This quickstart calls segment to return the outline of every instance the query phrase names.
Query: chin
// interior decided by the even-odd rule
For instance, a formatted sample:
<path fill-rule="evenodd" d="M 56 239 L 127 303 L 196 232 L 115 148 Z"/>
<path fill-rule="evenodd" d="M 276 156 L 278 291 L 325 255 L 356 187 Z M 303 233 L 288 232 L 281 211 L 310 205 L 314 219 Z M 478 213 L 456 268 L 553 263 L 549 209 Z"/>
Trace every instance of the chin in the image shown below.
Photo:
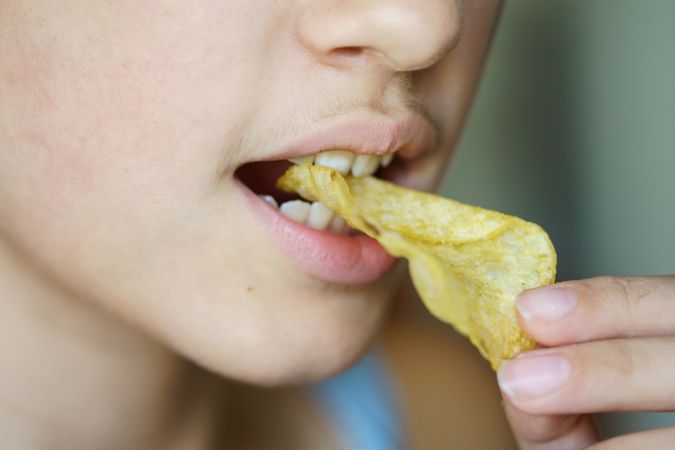
<path fill-rule="evenodd" d="M 183 320 L 180 329 L 175 328 L 164 338 L 175 350 L 205 368 L 222 376 L 242 382 L 263 386 L 295 385 L 317 381 L 336 374 L 352 365 L 367 351 L 377 337 L 386 314 L 400 270 L 394 269 L 389 275 L 375 283 L 358 287 L 327 285 L 310 281 L 307 287 L 290 286 L 267 291 L 262 290 L 255 300 L 258 305 L 270 305 L 240 320 L 224 317 L 220 325 L 214 323 L 213 317 L 185 314 L 193 320 Z"/>

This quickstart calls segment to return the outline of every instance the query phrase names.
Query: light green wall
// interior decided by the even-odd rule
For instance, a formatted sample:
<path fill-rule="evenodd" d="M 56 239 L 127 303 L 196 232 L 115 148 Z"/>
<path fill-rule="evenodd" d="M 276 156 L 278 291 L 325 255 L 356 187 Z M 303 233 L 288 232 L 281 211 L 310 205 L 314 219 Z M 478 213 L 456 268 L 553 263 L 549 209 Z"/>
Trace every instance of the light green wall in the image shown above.
<path fill-rule="evenodd" d="M 509 0 L 474 109 L 445 187 L 446 196 L 523 216 L 542 224 L 550 233 L 559 253 L 561 280 L 603 274 L 675 274 L 675 0 Z M 623 415 L 603 418 L 604 427 L 611 433 L 675 422 L 675 415 Z"/>

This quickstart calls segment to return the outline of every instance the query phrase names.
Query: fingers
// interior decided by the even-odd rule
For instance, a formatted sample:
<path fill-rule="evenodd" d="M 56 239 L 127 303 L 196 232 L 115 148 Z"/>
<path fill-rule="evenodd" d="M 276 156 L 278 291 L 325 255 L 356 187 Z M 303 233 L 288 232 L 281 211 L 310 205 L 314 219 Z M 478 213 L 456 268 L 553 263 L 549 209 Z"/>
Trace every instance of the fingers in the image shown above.
<path fill-rule="evenodd" d="M 518 299 L 517 306 L 520 324 L 536 341 L 546 346 L 553 346 L 616 337 L 675 334 L 675 277 L 601 277 L 578 281 L 564 282 L 552 286 L 525 291 Z"/>
<path fill-rule="evenodd" d="M 591 446 L 586 450 L 622 450 L 645 449 L 672 449 L 675 445 L 675 427 L 669 427 L 626 435 L 613 438 Z"/>
<path fill-rule="evenodd" d="M 529 414 L 573 414 L 605 411 L 646 410 L 653 411 L 675 409 L 675 337 L 656 337 L 652 338 L 618 339 L 592 342 L 549 349 L 537 350 L 522 354 L 511 360 L 503 363 L 497 375 L 500 387 L 518 409 Z"/>
<path fill-rule="evenodd" d="M 511 404 L 509 399 L 505 398 L 504 408 L 508 419 L 512 427 L 519 449 L 524 450 L 571 450 L 584 449 L 599 440 L 599 436 L 590 416 L 586 415 L 544 416 L 529 415 L 517 409 Z"/>
<path fill-rule="evenodd" d="M 560 283 L 553 286 L 531 290 L 521 294 L 517 302 L 518 318 L 525 331 L 541 344 L 554 348 L 537 350 L 520 355 L 502 365 L 498 374 L 499 383 L 506 400 L 505 407 L 521 449 L 580 449 L 589 446 L 594 450 L 634 448 L 669 448 L 675 440 L 675 428 L 656 430 L 624 436 L 600 443 L 588 413 L 606 411 L 675 410 L 675 326 L 675 277 L 638 277 L 630 278 L 600 277 L 593 279 Z"/>

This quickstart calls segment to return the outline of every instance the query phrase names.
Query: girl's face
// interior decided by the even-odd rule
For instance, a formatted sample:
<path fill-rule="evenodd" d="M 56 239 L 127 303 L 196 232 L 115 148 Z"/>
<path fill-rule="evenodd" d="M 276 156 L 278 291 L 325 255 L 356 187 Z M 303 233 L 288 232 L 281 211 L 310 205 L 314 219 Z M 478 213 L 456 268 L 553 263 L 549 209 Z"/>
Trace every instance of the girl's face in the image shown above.
<path fill-rule="evenodd" d="M 328 375 L 354 360 L 373 337 L 400 274 L 380 247 L 363 238 L 313 230 L 285 218 L 253 193 L 269 193 L 283 163 L 250 164 L 315 154 L 321 150 L 346 149 L 357 154 L 399 153 L 390 172 L 396 181 L 420 189 L 431 189 L 439 179 L 465 117 L 500 0 L 198 0 L 190 2 L 175 0 L 76 0 L 50 1 L 2 0 L 0 12 L 0 238 L 19 250 L 39 275 L 67 288 L 83 301 L 91 301 L 132 322 L 185 355 L 225 375 L 262 383 L 297 381 Z"/>

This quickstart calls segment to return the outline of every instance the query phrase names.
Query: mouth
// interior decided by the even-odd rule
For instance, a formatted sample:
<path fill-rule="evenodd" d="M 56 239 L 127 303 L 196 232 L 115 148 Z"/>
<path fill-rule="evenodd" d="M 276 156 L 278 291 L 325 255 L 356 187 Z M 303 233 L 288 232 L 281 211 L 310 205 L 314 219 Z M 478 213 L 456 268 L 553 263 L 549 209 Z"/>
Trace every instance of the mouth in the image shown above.
<path fill-rule="evenodd" d="M 363 284 L 376 281 L 391 269 L 395 261 L 376 241 L 349 227 L 342 218 L 320 202 L 308 202 L 297 195 L 284 192 L 276 188 L 276 182 L 291 165 L 306 163 L 333 168 L 342 174 L 357 177 L 373 176 L 398 184 L 405 185 L 412 167 L 429 149 L 433 140 L 433 131 L 427 122 L 395 124 L 389 127 L 373 126 L 370 133 L 364 133 L 367 129 L 361 121 L 356 127 L 341 127 L 335 141 L 349 141 L 349 147 L 331 147 L 329 135 L 321 134 L 319 139 L 310 137 L 287 150 L 280 151 L 281 158 L 277 159 L 273 156 L 264 160 L 245 163 L 236 170 L 235 179 L 257 214 L 271 230 L 282 250 L 307 274 L 326 282 L 345 284 Z M 359 140 L 365 144 L 377 142 L 379 147 L 357 146 Z M 306 150 L 312 147 L 312 142 L 322 150 L 311 153 Z"/>
<path fill-rule="evenodd" d="M 333 168 L 342 174 L 357 177 L 372 176 L 395 183 L 406 173 L 406 162 L 392 153 L 383 155 L 357 154 L 347 150 L 330 150 L 314 155 L 309 155 L 288 160 L 254 162 L 242 165 L 234 175 L 252 192 L 286 218 L 317 230 L 341 234 L 354 235 L 361 234 L 361 232 L 350 228 L 343 219 L 319 202 L 307 202 L 296 194 L 282 191 L 276 187 L 276 181 L 294 164 L 310 163 L 321 166 Z"/>

